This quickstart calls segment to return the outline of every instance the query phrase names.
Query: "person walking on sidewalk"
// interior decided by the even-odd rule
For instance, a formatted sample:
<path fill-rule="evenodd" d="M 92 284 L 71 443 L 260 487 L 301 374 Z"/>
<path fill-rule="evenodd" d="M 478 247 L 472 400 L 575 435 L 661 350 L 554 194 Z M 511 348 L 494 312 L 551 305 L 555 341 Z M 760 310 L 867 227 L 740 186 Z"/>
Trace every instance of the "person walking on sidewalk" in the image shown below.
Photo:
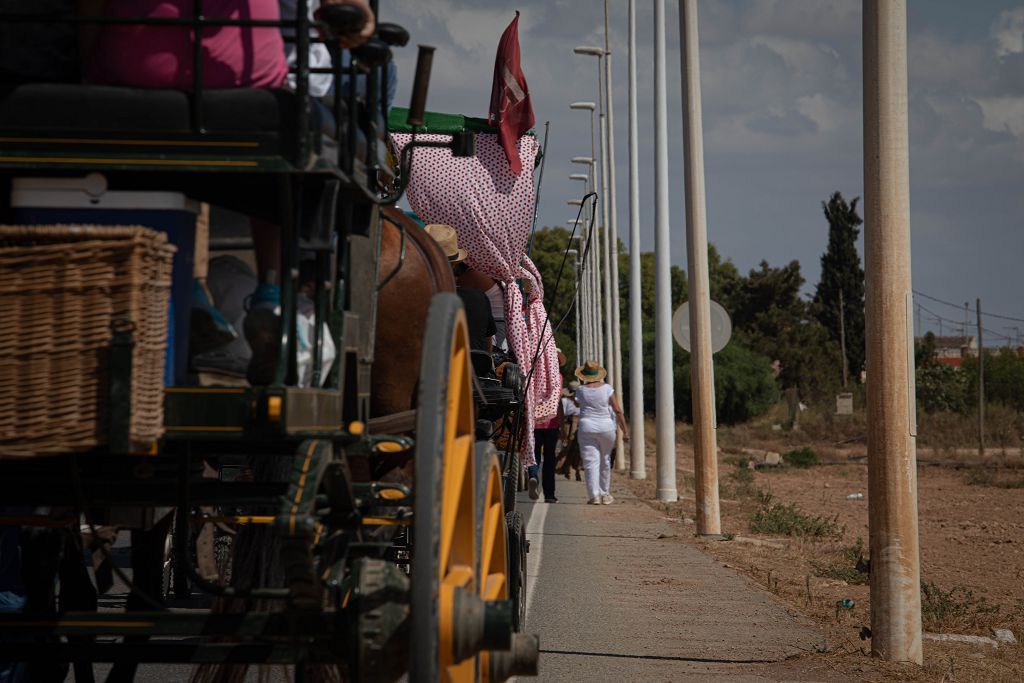
<path fill-rule="evenodd" d="M 576 369 L 575 374 L 582 384 L 575 393 L 575 401 L 581 410 L 577 432 L 584 472 L 584 478 L 588 496 L 588 504 L 611 504 L 614 499 L 609 493 L 611 464 L 611 453 L 616 441 L 616 424 L 623 432 L 624 438 L 628 439 L 628 429 L 612 387 L 604 382 L 607 371 L 594 360 L 587 360 L 584 365 Z"/>
<path fill-rule="evenodd" d="M 559 499 L 555 495 L 555 481 L 556 449 L 565 413 L 560 399 L 555 416 L 544 422 L 536 424 L 534 432 L 535 442 L 535 459 L 537 464 L 528 467 L 528 487 L 529 497 L 533 500 L 538 500 L 538 469 L 542 468 L 542 485 L 545 503 L 557 503 Z M 567 361 L 566 357 L 560 349 L 556 349 L 560 367 L 565 365 Z"/>
<path fill-rule="evenodd" d="M 575 393 L 580 384 L 574 379 L 563 392 L 561 402 L 563 417 L 562 430 L 559 438 L 561 443 L 556 471 L 569 480 L 571 469 L 575 472 L 575 481 L 581 481 L 581 463 L 576 431 L 580 411 L 575 402 Z"/>

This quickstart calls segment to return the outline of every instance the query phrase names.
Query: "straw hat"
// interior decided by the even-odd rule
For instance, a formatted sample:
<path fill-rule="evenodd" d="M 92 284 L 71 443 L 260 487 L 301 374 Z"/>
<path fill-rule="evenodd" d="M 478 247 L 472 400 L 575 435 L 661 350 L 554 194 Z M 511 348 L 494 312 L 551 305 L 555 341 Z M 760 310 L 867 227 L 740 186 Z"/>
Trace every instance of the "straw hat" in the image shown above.
<path fill-rule="evenodd" d="M 600 381 L 604 379 L 607 373 L 606 369 L 601 366 L 595 361 L 591 360 L 587 360 L 584 364 L 576 369 L 574 375 L 579 378 L 581 382 L 585 384 Z"/>
<path fill-rule="evenodd" d="M 578 381 L 574 380 L 568 383 L 568 387 L 569 391 L 574 393 L 579 387 L 580 383 Z"/>
<path fill-rule="evenodd" d="M 467 255 L 466 250 L 458 247 L 457 236 L 455 229 L 448 225 L 444 224 L 430 224 L 425 226 L 425 230 L 439 245 L 446 255 L 450 263 L 459 263 L 466 259 Z"/>

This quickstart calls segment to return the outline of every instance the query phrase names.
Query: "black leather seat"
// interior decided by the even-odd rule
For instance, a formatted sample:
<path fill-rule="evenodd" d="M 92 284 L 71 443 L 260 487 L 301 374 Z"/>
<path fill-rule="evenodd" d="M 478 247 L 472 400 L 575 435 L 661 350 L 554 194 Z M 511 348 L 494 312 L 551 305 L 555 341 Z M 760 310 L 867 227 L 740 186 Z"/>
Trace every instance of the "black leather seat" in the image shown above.
<path fill-rule="evenodd" d="M 182 91 L 61 83 L 34 83 L 9 87 L 0 92 L 0 130 L 24 132 L 84 133 L 188 135 L 191 131 L 190 108 L 191 94 Z M 260 134 L 261 139 L 282 156 L 288 156 L 295 143 L 298 100 L 294 93 L 283 90 L 251 89 L 203 90 L 201 98 L 202 126 L 211 134 Z M 310 130 L 318 129 L 319 124 L 311 114 Z"/>

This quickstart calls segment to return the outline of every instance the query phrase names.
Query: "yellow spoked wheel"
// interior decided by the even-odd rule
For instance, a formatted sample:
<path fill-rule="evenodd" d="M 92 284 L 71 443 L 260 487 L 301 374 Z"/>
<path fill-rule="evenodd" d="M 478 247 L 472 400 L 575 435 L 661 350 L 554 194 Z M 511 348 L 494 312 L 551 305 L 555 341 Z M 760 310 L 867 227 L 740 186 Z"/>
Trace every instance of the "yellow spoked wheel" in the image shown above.
<path fill-rule="evenodd" d="M 475 421 L 471 379 L 470 351 L 466 322 L 460 299 L 455 294 L 436 294 L 428 313 L 420 376 L 413 489 L 414 505 L 410 653 L 409 680 L 413 683 L 457 682 L 477 680 L 477 659 L 460 637 L 460 606 L 466 595 L 475 597 L 481 590 L 477 569 L 476 512 L 474 498 L 474 435 Z"/>
<path fill-rule="evenodd" d="M 488 602 L 507 600 L 509 596 L 508 563 L 505 511 L 502 494 L 503 485 L 499 461 L 494 445 L 489 442 L 479 442 L 476 448 L 477 514 L 480 543 L 479 566 L 479 594 L 481 599 Z M 484 650 L 480 655 L 480 679 L 486 681 L 502 680 L 493 676 L 492 653 Z"/>

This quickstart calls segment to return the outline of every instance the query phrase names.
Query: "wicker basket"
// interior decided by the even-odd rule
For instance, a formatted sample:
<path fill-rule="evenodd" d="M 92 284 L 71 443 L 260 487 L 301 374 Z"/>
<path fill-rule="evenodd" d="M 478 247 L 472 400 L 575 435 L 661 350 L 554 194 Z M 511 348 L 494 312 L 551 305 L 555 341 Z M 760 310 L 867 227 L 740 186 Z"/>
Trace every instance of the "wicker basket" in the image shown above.
<path fill-rule="evenodd" d="M 167 243 L 166 234 L 138 226 L 112 227 L 58 225 L 54 226 L 0 226 L 0 458 L 37 456 L 88 450 L 108 442 L 107 416 L 108 364 L 113 320 L 131 320 L 135 327 L 132 357 L 130 438 L 135 448 L 147 448 L 163 434 L 163 386 L 172 262 L 175 248 Z"/>

